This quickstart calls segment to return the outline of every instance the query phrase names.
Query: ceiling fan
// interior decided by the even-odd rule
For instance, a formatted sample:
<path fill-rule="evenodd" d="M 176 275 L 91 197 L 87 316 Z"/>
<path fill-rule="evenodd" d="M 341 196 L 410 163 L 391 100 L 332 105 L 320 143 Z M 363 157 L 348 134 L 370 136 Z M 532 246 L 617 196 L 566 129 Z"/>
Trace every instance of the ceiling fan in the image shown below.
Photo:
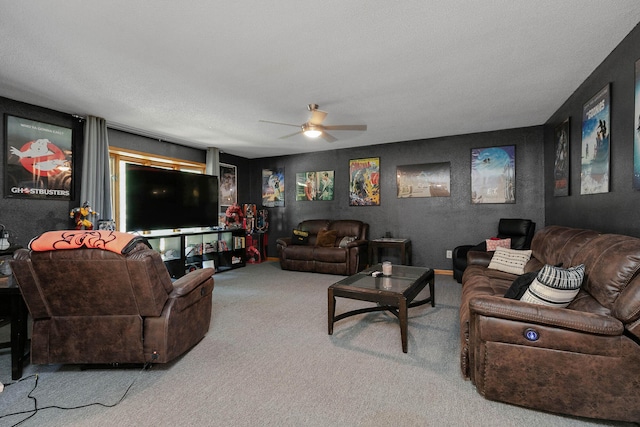
<path fill-rule="evenodd" d="M 285 139 L 300 134 L 313 138 L 321 137 L 329 142 L 333 142 L 337 140 L 336 138 L 326 132 L 328 130 L 354 130 L 367 131 L 367 125 L 323 125 L 322 123 L 327 116 L 327 112 L 318 109 L 318 104 L 309 104 L 306 108 L 311 112 L 311 116 L 309 120 L 301 125 L 262 120 L 258 120 L 261 122 L 298 127 L 301 129 L 294 133 L 280 137 L 279 139 Z"/>

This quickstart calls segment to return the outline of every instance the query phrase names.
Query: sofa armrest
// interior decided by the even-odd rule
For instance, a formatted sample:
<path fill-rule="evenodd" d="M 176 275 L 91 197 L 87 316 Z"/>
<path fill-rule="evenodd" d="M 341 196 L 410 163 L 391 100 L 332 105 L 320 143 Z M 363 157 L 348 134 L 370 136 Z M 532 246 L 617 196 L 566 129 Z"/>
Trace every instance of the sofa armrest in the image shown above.
<path fill-rule="evenodd" d="M 281 237 L 276 240 L 276 244 L 277 246 L 286 247 L 292 244 L 291 243 L 292 238 L 290 237 Z"/>
<path fill-rule="evenodd" d="M 467 265 L 478 265 L 488 267 L 493 256 L 493 252 L 479 251 L 471 250 L 467 252 Z"/>
<path fill-rule="evenodd" d="M 493 296 L 479 296 L 471 298 L 469 305 L 472 318 L 476 314 L 491 317 L 537 324 L 545 326 L 556 327 L 592 334 L 614 336 L 622 335 L 624 328 L 623 324 L 615 317 L 563 308 L 551 307 L 527 303 L 511 299 Z"/>
<path fill-rule="evenodd" d="M 368 240 L 360 239 L 362 240 L 356 240 L 349 242 L 346 246 L 346 248 L 361 247 L 368 247 L 369 240 L 368 242 Z"/>
<path fill-rule="evenodd" d="M 215 272 L 215 270 L 211 268 L 205 268 L 192 271 L 178 279 L 173 283 L 174 289 L 169 296 L 173 298 L 180 297 L 188 294 L 213 276 Z"/>

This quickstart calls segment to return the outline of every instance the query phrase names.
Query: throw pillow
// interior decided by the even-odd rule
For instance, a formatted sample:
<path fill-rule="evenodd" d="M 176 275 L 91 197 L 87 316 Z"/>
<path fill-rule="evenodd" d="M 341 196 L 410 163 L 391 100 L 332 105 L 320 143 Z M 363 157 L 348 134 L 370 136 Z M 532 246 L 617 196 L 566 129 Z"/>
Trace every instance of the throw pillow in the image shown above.
<path fill-rule="evenodd" d="M 335 246 L 335 243 L 337 232 L 336 230 L 319 230 L 316 241 L 316 246 L 321 247 L 331 247 Z"/>
<path fill-rule="evenodd" d="M 549 265 L 543 267 L 522 297 L 521 301 L 537 304 L 559 307 L 567 307 L 573 300 L 578 293 L 581 285 L 583 281 L 585 268 L 584 263 L 580 265 L 566 269 Z"/>
<path fill-rule="evenodd" d="M 346 248 L 348 244 L 349 243 L 355 240 L 356 238 L 355 236 L 351 237 L 352 236 L 344 236 L 339 243 L 339 247 L 342 248 Z"/>
<path fill-rule="evenodd" d="M 517 250 L 499 247 L 497 247 L 491 260 L 488 268 L 497 270 L 508 273 L 519 275 L 524 274 L 524 268 L 531 256 L 532 250 Z"/>
<path fill-rule="evenodd" d="M 292 244 L 305 245 L 308 243 L 309 232 L 297 229 L 294 229 L 292 233 Z"/>
<path fill-rule="evenodd" d="M 534 271 L 518 276 L 512 283 L 512 284 L 503 297 L 507 298 L 520 300 L 531 284 L 536 277 L 539 271 Z"/>
<path fill-rule="evenodd" d="M 487 239 L 486 241 L 487 251 L 495 251 L 497 247 L 509 248 L 510 250 L 511 246 L 511 238 L 501 239 L 497 239 L 491 238 L 493 239 Z"/>

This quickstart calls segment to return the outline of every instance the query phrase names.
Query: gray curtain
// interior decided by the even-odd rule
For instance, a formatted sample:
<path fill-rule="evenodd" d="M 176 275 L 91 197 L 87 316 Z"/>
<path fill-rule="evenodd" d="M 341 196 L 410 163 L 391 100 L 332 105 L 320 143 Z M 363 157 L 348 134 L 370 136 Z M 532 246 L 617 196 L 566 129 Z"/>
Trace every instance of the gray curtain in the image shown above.
<path fill-rule="evenodd" d="M 111 181 L 109 165 L 109 148 L 106 123 L 105 119 L 91 116 L 87 116 L 85 124 L 84 143 L 83 166 L 81 184 L 81 196 L 80 205 L 87 201 L 93 210 L 99 213 L 99 217 L 95 218 L 96 223 L 94 228 L 97 228 L 97 221 L 101 219 L 105 220 L 113 219 L 111 201 Z"/>
<path fill-rule="evenodd" d="M 205 173 L 209 175 L 219 176 L 220 169 L 219 154 L 219 149 L 214 147 L 209 147 L 206 152 L 206 162 Z"/>

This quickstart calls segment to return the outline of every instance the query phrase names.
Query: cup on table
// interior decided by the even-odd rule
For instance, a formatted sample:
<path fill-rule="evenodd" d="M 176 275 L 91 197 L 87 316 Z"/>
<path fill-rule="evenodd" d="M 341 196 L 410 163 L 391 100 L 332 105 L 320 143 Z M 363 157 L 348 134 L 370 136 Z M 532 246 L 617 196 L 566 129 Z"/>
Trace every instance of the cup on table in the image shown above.
<path fill-rule="evenodd" d="M 392 272 L 392 265 L 390 261 L 384 261 L 382 264 L 382 272 L 384 276 L 391 276 Z"/>

